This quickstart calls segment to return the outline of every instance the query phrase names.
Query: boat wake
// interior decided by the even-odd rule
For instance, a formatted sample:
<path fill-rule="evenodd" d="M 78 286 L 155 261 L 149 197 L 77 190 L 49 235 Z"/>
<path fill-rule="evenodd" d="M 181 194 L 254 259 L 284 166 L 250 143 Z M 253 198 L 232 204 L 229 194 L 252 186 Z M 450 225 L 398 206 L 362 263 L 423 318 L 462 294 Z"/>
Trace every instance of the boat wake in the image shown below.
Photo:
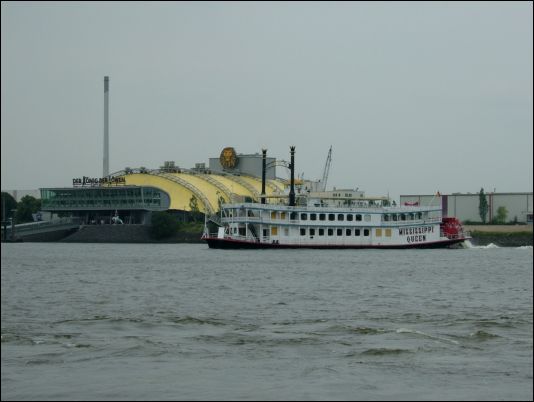
<path fill-rule="evenodd" d="M 467 249 L 490 249 L 501 248 L 497 245 L 496 245 L 493 243 L 487 244 L 489 245 L 479 246 L 473 245 L 470 240 L 465 240 L 463 243 L 463 247 Z"/>
<path fill-rule="evenodd" d="M 470 240 L 465 240 L 460 246 L 466 249 L 492 249 L 501 248 L 501 247 L 493 243 L 486 245 L 481 246 L 473 245 Z M 525 245 L 527 246 L 522 246 L 514 247 L 515 249 L 522 250 L 532 250 L 533 246 L 529 245 Z"/>

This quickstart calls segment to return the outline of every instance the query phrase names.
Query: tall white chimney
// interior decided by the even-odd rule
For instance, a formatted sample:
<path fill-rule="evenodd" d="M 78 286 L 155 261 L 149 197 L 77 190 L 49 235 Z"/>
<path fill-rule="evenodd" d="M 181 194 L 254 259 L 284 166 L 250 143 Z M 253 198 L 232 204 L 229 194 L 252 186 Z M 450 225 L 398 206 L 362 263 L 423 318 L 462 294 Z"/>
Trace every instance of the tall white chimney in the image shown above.
<path fill-rule="evenodd" d="M 105 75 L 104 80 L 104 134 L 103 157 L 103 177 L 107 177 L 109 174 L 109 77 Z"/>

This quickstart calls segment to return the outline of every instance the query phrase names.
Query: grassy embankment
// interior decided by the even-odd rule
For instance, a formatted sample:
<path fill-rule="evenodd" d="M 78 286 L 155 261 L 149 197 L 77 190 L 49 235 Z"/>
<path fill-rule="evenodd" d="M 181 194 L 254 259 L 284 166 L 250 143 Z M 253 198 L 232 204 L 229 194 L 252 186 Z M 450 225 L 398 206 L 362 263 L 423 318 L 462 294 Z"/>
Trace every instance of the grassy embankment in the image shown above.
<path fill-rule="evenodd" d="M 533 225 L 464 225 L 465 229 L 471 232 L 472 239 L 471 242 L 476 245 L 487 245 L 491 243 L 501 247 L 533 246 Z"/>

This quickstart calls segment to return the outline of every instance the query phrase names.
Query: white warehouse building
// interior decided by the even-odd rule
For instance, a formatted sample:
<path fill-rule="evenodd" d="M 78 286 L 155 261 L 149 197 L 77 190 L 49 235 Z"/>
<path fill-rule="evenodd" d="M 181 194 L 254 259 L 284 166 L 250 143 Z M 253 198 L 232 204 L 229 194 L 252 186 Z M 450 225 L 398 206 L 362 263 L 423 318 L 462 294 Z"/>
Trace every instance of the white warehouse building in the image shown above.
<path fill-rule="evenodd" d="M 467 194 L 454 193 L 449 195 L 440 194 L 428 195 L 400 195 L 400 201 L 401 205 L 442 205 L 442 216 L 452 216 L 456 217 L 461 221 L 481 222 L 479 211 L 479 193 Z M 507 211 L 506 222 L 513 222 L 533 224 L 533 192 L 515 192 L 513 193 L 485 193 L 486 198 L 488 205 L 488 213 L 486 218 L 486 222 L 491 222 L 497 215 L 498 207 L 505 207 Z"/>

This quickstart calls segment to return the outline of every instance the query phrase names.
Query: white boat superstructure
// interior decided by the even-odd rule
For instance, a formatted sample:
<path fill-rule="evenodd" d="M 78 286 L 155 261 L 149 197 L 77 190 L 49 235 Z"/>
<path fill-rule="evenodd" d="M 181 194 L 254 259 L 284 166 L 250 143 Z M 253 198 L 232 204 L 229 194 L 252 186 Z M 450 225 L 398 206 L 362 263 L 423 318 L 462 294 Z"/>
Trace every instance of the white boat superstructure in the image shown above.
<path fill-rule="evenodd" d="M 450 227 L 445 227 L 445 223 L 452 223 L 450 218 L 442 219 L 440 207 L 404 206 L 331 207 L 303 206 L 288 206 L 272 204 L 241 203 L 224 205 L 221 211 L 221 226 L 216 234 L 205 233 L 204 238 L 211 247 L 232 248 L 271 248 L 275 247 L 298 248 L 399 248 L 442 247 L 465 240 L 468 236 L 455 221 L 455 231 Z"/>

